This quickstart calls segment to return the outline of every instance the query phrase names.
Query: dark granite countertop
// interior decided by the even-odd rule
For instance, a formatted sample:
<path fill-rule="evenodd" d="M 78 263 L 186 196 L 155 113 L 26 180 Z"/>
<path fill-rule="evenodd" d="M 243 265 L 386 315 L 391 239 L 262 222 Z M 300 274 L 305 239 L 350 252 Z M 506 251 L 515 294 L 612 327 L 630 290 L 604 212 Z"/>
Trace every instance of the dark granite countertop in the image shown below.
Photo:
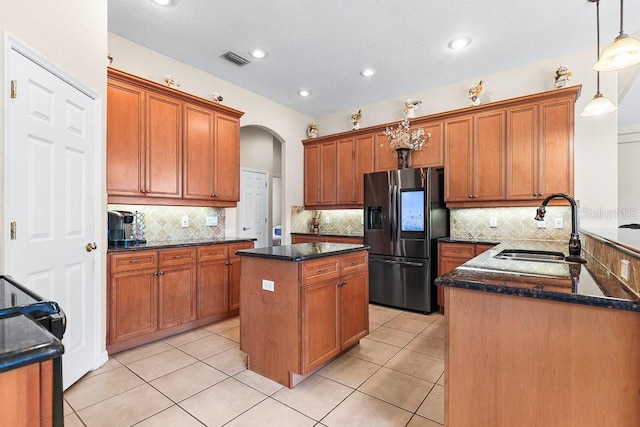
<path fill-rule="evenodd" d="M 553 251 L 568 254 L 568 244 L 564 242 L 522 241 L 508 241 L 500 244 L 494 248 L 481 254 L 450 272 L 436 279 L 436 285 L 454 287 L 517 296 L 546 299 L 569 303 L 574 303 L 625 310 L 640 311 L 640 302 L 636 296 L 618 288 L 603 287 L 593 279 L 594 275 L 589 271 L 590 267 L 596 267 L 596 263 L 587 258 L 587 264 L 556 262 L 520 261 L 495 258 L 498 253 L 505 249 L 519 249 Z"/>
<path fill-rule="evenodd" d="M 318 243 L 304 243 L 292 245 L 278 246 L 250 249 L 237 251 L 235 255 L 251 257 L 267 258 L 288 261 L 302 261 L 347 253 L 369 249 L 368 245 L 329 243 L 320 242 Z"/>
<path fill-rule="evenodd" d="M 357 235 L 358 234 L 348 234 L 326 233 L 322 233 L 316 234 L 309 232 L 291 232 L 290 235 L 309 236 L 330 237 L 338 237 L 357 238 L 361 238 L 365 237 L 361 234 Z"/>
<path fill-rule="evenodd" d="M 64 351 L 64 347 L 59 340 L 37 323 L 25 315 L 21 314 L 16 316 L 0 318 L 0 373 L 32 364 L 42 362 L 62 355 Z"/>
<path fill-rule="evenodd" d="M 256 239 L 248 238 L 222 237 L 224 238 L 202 239 L 172 240 L 170 241 L 147 241 L 146 243 L 136 244 L 129 246 L 117 246 L 109 245 L 107 252 L 109 253 L 142 250 L 151 250 L 167 248 L 182 247 L 217 244 L 248 242 L 256 241 Z"/>

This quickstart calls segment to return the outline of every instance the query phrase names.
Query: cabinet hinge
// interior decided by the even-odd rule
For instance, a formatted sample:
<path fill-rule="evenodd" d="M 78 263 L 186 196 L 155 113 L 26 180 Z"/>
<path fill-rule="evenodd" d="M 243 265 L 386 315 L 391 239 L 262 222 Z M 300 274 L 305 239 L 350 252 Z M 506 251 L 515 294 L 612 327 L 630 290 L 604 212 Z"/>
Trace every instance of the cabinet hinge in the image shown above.
<path fill-rule="evenodd" d="M 10 95 L 11 99 L 13 99 L 17 98 L 17 81 L 15 80 L 11 80 Z"/>

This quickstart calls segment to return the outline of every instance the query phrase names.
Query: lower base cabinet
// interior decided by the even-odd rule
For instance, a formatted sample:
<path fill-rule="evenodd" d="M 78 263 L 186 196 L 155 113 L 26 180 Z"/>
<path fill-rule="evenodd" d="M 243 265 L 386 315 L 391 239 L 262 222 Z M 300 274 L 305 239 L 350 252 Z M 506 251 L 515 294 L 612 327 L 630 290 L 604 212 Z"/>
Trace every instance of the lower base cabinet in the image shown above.
<path fill-rule="evenodd" d="M 0 410 L 2 414 L 2 426 L 40 426 L 44 427 L 53 425 L 53 364 L 50 359 L 41 363 L 37 363 L 0 373 Z"/>
<path fill-rule="evenodd" d="M 357 244 L 363 244 L 363 237 L 353 236 L 333 236 L 311 235 L 306 235 L 302 234 L 298 235 L 292 234 L 292 244 L 305 243 L 312 243 L 321 242 L 334 243 Z"/>

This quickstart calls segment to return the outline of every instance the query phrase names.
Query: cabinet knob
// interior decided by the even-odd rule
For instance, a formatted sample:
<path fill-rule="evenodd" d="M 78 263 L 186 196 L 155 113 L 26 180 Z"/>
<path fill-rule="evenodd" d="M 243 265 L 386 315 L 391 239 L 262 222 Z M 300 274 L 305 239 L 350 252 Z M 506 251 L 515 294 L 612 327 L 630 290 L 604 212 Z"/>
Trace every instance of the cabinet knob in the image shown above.
<path fill-rule="evenodd" d="M 158 272 L 154 272 L 154 276 L 158 276 Z"/>
<path fill-rule="evenodd" d="M 214 193 L 215 194 L 211 194 L 211 197 L 218 197 L 218 195 Z"/>
<path fill-rule="evenodd" d="M 158 273 L 162 276 L 166 273 L 163 272 Z"/>

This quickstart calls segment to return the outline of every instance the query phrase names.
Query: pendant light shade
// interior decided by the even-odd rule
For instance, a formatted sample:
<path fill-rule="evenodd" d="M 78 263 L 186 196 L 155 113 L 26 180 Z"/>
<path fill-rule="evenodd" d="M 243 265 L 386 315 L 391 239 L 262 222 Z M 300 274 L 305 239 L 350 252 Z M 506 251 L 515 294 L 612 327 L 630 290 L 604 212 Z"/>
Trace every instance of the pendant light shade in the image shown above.
<path fill-rule="evenodd" d="M 626 68 L 640 63 L 640 41 L 630 37 L 623 32 L 623 0 L 620 0 L 620 32 L 613 42 L 605 49 L 597 62 L 593 66 L 594 70 L 599 71 L 614 71 Z"/>
<path fill-rule="evenodd" d="M 600 73 L 598 70 L 597 75 L 597 92 L 591 101 L 590 100 L 580 114 L 581 117 L 592 117 L 612 113 L 618 109 L 609 99 L 604 97 L 600 92 Z M 600 39 L 599 0 L 588 0 L 596 3 L 597 17 L 597 56 L 600 56 L 599 51 Z"/>

